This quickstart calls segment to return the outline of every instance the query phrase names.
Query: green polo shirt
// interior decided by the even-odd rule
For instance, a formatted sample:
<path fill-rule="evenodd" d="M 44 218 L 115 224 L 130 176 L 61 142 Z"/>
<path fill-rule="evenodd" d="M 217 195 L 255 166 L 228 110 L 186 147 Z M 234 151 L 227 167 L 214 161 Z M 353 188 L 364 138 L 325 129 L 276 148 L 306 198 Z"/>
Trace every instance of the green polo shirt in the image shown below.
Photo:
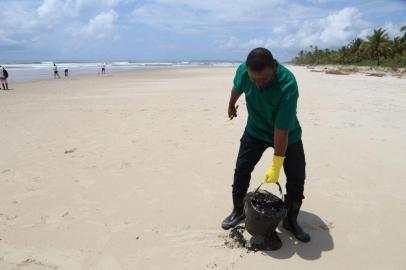
<path fill-rule="evenodd" d="M 301 128 L 296 114 L 297 106 L 297 101 L 299 96 L 298 87 L 294 75 L 285 67 L 277 62 L 277 72 L 270 85 L 264 89 L 260 89 L 251 81 L 248 73 L 246 64 L 242 63 L 238 68 L 235 74 L 233 92 L 245 94 L 248 117 L 246 131 L 251 135 L 256 138 L 273 144 L 274 140 L 274 129 L 289 130 L 288 141 L 288 145 L 301 140 Z"/>

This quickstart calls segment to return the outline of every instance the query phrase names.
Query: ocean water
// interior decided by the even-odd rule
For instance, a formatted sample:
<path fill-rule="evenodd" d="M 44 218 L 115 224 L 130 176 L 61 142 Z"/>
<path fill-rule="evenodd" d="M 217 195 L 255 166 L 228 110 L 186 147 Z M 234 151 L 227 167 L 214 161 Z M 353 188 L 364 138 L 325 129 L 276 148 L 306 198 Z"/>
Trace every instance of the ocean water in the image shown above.
<path fill-rule="evenodd" d="M 0 63 L 0 64 L 6 68 L 9 74 L 8 82 L 53 79 L 53 62 L 57 65 L 60 77 L 64 77 L 64 70 L 66 67 L 69 71 L 69 76 L 72 77 L 80 75 L 97 74 L 101 74 L 101 66 L 104 62 L 63 62 L 42 61 L 38 62 L 20 62 Z M 123 61 L 119 62 L 105 62 L 106 74 L 120 71 L 154 69 L 184 67 L 227 67 L 238 66 L 239 62 L 211 61 L 190 61 L 168 62 L 142 62 Z"/>

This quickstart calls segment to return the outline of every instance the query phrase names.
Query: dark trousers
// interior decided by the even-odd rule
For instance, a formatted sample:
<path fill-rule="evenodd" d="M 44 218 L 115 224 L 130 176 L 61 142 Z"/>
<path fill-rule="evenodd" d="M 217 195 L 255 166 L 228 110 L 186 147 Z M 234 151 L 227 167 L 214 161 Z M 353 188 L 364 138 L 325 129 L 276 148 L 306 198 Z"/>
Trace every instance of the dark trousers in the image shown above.
<path fill-rule="evenodd" d="M 266 149 L 273 146 L 272 144 L 255 138 L 245 131 L 240 141 L 240 146 L 234 175 L 233 192 L 234 193 L 245 195 L 249 187 L 252 172 Z M 306 166 L 304 151 L 302 141 L 298 141 L 298 142 L 288 145 L 283 166 L 285 174 L 287 178 L 286 187 L 286 196 L 293 200 L 301 200 L 304 198 L 303 194 L 304 190 L 305 174 L 305 164 Z"/>

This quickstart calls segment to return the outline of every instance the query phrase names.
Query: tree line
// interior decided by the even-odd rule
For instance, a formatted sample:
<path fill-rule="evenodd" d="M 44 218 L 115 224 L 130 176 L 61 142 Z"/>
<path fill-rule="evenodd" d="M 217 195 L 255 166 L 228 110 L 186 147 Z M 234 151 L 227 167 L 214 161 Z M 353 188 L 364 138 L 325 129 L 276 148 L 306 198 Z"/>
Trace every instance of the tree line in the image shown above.
<path fill-rule="evenodd" d="M 316 46 L 310 46 L 310 51 L 301 50 L 293 60 L 294 64 L 305 65 L 315 65 L 330 64 L 353 65 L 383 66 L 392 67 L 406 67 L 406 26 L 402 26 L 400 30 L 403 35 L 391 39 L 384 28 L 374 29 L 372 34 L 367 36 L 365 40 L 361 38 L 356 38 L 346 45 L 335 50 L 325 49 L 320 49 Z"/>

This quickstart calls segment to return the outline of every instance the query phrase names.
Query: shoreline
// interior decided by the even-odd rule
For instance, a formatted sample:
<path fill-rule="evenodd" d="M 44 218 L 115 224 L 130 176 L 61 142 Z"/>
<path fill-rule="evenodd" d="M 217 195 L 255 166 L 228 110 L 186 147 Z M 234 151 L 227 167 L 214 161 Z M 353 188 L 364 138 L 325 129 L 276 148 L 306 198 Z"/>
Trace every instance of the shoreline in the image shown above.
<path fill-rule="evenodd" d="M 399 69 L 395 71 L 385 67 L 362 66 L 346 65 L 299 65 L 288 63 L 289 64 L 283 64 L 289 68 L 299 67 L 297 68 L 304 68 L 313 72 L 322 72 L 326 74 L 341 75 L 361 74 L 367 76 L 383 77 L 388 76 L 392 76 L 401 79 L 406 78 L 406 68 Z M 23 79 L 15 81 L 7 81 L 13 85 L 29 83 L 36 83 L 46 81 L 68 81 L 88 78 L 109 77 L 119 74 L 136 74 L 144 72 L 149 72 L 171 70 L 185 70 L 192 69 L 190 70 L 203 69 L 234 69 L 238 67 L 238 65 L 232 66 L 219 66 L 202 65 L 198 66 L 182 66 L 160 67 L 152 67 L 132 69 L 111 71 L 104 74 L 96 73 L 88 73 L 75 75 L 67 77 L 61 76 L 60 80 L 52 77 L 45 79 L 44 78 L 38 79 Z"/>
<path fill-rule="evenodd" d="M 231 66 L 229 67 L 215 66 L 195 66 L 191 67 L 162 67 L 139 69 L 126 70 L 122 70 L 111 72 L 106 72 L 106 74 L 81 74 L 73 76 L 70 76 L 66 78 L 62 76 L 60 79 L 51 78 L 47 79 L 22 80 L 11 82 L 12 85 L 26 84 L 33 83 L 37 83 L 55 81 L 55 82 L 62 81 L 73 81 L 86 79 L 101 78 L 106 78 L 111 77 L 115 75 L 124 75 L 148 73 L 156 71 L 161 72 L 159 71 L 180 70 L 196 70 L 200 69 L 204 70 L 209 69 L 224 69 L 235 68 Z"/>
<path fill-rule="evenodd" d="M 52 69 L 29 69 L 25 70 L 21 69 L 15 70 L 5 65 L 5 66 L 9 72 L 9 76 L 8 81 L 12 83 L 21 82 L 31 82 L 41 80 L 54 80 L 54 77 Z M 227 65 L 215 64 L 201 64 L 179 65 L 167 65 L 169 66 L 158 65 L 130 67 L 126 66 L 106 66 L 106 75 L 111 74 L 130 71 L 151 70 L 169 69 L 188 68 L 211 67 L 233 67 L 237 65 L 236 63 L 227 63 Z M 93 75 L 102 75 L 100 69 L 96 67 L 80 67 L 78 68 L 69 68 L 69 78 L 74 78 L 82 76 Z M 61 79 L 66 78 L 64 75 L 64 67 L 59 65 L 58 71 Z M 18 71 L 18 75 L 14 72 Z M 35 79 L 35 76 L 40 77 Z"/>
<path fill-rule="evenodd" d="M 15 81 L 7 81 L 12 85 L 47 82 L 52 81 L 70 81 L 81 80 L 89 78 L 108 78 L 116 75 L 137 74 L 148 73 L 157 71 L 159 72 L 169 70 L 196 70 L 203 69 L 201 70 L 220 69 L 234 69 L 238 67 L 238 65 L 234 66 L 212 66 L 208 65 L 206 66 L 203 65 L 199 66 L 182 66 L 160 67 L 150 67 L 137 69 L 117 70 L 104 74 L 96 73 L 98 74 L 92 73 L 80 74 L 67 77 L 61 76 L 61 79 L 55 79 L 51 77 L 47 79 L 42 78 L 40 79 L 27 79 Z M 298 68 L 303 68 L 312 72 L 318 72 L 333 75 L 353 75 L 357 74 L 366 76 L 385 77 L 389 76 L 398 78 L 399 79 L 406 79 L 406 68 L 394 71 L 384 67 L 379 68 L 368 66 L 340 65 L 298 65 L 289 63 L 284 65 L 290 69 L 297 67 Z"/>

